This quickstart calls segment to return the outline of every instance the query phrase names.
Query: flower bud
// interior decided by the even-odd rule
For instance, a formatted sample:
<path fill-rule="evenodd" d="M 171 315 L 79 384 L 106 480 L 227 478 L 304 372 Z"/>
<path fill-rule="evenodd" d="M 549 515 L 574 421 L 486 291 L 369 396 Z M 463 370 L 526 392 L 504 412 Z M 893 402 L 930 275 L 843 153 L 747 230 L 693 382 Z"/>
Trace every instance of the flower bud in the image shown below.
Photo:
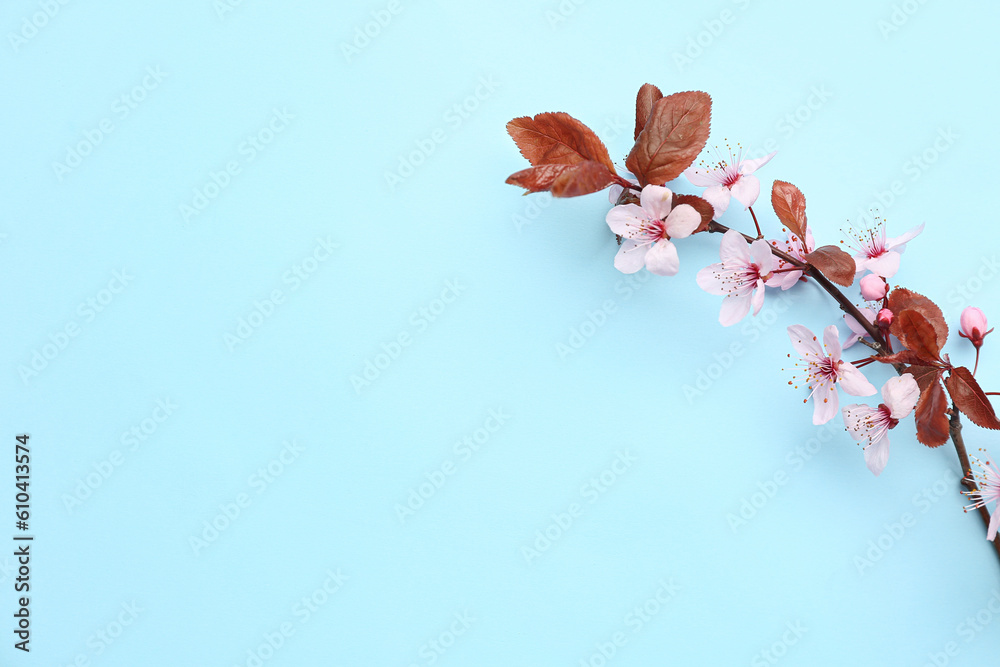
<path fill-rule="evenodd" d="M 879 301 L 883 299 L 888 292 L 889 286 L 882 277 L 875 274 L 869 274 L 861 279 L 860 284 L 862 297 L 867 301 Z"/>
<path fill-rule="evenodd" d="M 994 329 L 987 330 L 987 320 L 985 315 L 978 307 L 966 307 L 961 315 L 960 322 L 960 336 L 967 338 L 978 349 L 983 343 L 984 337 Z"/>
<path fill-rule="evenodd" d="M 885 329 L 889 328 L 894 318 L 893 313 L 888 308 L 882 308 L 876 316 L 876 322 L 880 328 Z"/>

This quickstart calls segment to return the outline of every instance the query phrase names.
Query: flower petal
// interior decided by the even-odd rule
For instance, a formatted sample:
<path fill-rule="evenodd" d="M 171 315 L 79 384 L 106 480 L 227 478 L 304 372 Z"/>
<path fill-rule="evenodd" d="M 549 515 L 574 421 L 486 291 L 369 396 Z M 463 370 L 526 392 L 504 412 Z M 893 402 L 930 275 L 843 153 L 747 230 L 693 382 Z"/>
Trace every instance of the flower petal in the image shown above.
<path fill-rule="evenodd" d="M 640 202 L 642 209 L 647 212 L 649 219 L 659 220 L 665 218 L 670 212 L 673 195 L 671 191 L 666 187 L 654 185 L 647 185 L 642 190 L 640 194 Z"/>
<path fill-rule="evenodd" d="M 771 251 L 771 246 L 766 240 L 758 239 L 750 244 L 750 250 L 753 261 L 759 268 L 759 272 L 765 275 L 773 270 L 774 256 Z"/>
<path fill-rule="evenodd" d="M 753 205 L 756 201 L 760 192 L 760 181 L 755 176 L 749 175 L 743 175 L 739 179 L 731 188 L 732 196 L 742 203 L 745 209 Z"/>
<path fill-rule="evenodd" d="M 739 169 L 741 174 L 751 174 L 761 167 L 768 163 L 776 154 L 777 150 L 761 158 L 744 160 L 739 163 Z"/>
<path fill-rule="evenodd" d="M 723 175 L 722 170 L 710 170 L 689 168 L 682 173 L 691 184 L 697 187 L 708 187 L 717 185 L 721 183 Z"/>
<path fill-rule="evenodd" d="M 889 458 L 890 446 L 889 438 L 884 436 L 873 442 L 864 448 L 864 455 L 866 464 L 869 470 L 877 477 L 884 469 Z"/>
<path fill-rule="evenodd" d="M 671 276 L 676 275 L 679 269 L 679 258 L 675 245 L 668 240 L 660 240 L 654 244 L 645 257 L 645 264 L 648 270 L 656 275 L 665 276 Z"/>
<path fill-rule="evenodd" d="M 919 398 L 920 390 L 912 374 L 906 373 L 899 376 L 891 378 L 883 385 L 881 392 L 883 401 L 890 411 L 890 415 L 893 419 L 900 420 L 908 416 L 915 406 Z"/>
<path fill-rule="evenodd" d="M 829 325 L 824 331 L 823 335 L 826 354 L 830 356 L 835 362 L 841 360 L 842 349 L 840 345 L 838 328 L 834 325 Z"/>
<path fill-rule="evenodd" d="M 720 258 L 725 265 L 749 265 L 751 262 L 751 256 L 749 246 L 743 236 L 737 231 L 731 229 L 724 234 L 720 244 Z"/>
<path fill-rule="evenodd" d="M 900 255 L 897 251 L 891 250 L 887 250 L 877 257 L 867 259 L 864 267 L 872 272 L 885 278 L 893 277 L 898 271 L 900 264 Z"/>
<path fill-rule="evenodd" d="M 665 231 L 672 238 L 685 238 L 694 232 L 701 223 L 701 215 L 691 206 L 687 204 L 681 204 L 673 209 L 666 218 L 665 223 Z"/>
<path fill-rule="evenodd" d="M 987 539 L 991 541 L 995 538 L 998 526 L 1000 526 L 1000 504 L 998 507 L 993 510 L 988 528 Z"/>
<path fill-rule="evenodd" d="M 644 211 L 639 205 L 631 204 L 614 206 L 606 215 L 606 222 L 614 233 L 623 236 L 627 236 L 646 219 L 646 215 Z"/>
<path fill-rule="evenodd" d="M 830 421 L 838 412 L 839 397 L 834 384 L 827 381 L 822 383 L 815 390 L 813 394 L 814 407 L 813 424 L 818 425 L 824 424 Z"/>
<path fill-rule="evenodd" d="M 751 304 L 751 299 L 749 294 L 744 296 L 728 296 L 723 299 L 719 320 L 723 326 L 730 326 L 742 320 L 750 310 Z"/>
<path fill-rule="evenodd" d="M 613 184 L 609 189 L 609 202 L 613 205 L 617 204 L 618 199 L 624 190 L 623 186 L 617 184 Z"/>
<path fill-rule="evenodd" d="M 765 284 L 762 279 L 758 279 L 756 286 L 751 298 L 751 302 L 754 310 L 753 314 L 756 316 L 760 311 L 763 305 L 765 296 Z"/>
<path fill-rule="evenodd" d="M 816 361 L 825 356 L 822 349 L 813 332 L 804 326 L 800 325 L 792 325 L 787 328 L 791 343 L 796 352 L 806 361 Z"/>
<path fill-rule="evenodd" d="M 854 440 L 859 441 L 866 439 L 868 430 L 865 426 L 865 421 L 877 411 L 866 404 L 852 404 L 842 408 L 842 415 L 845 426 L 848 432 Z"/>
<path fill-rule="evenodd" d="M 722 215 L 727 209 L 729 205 L 731 197 L 731 193 L 729 189 L 722 185 L 715 185 L 708 188 L 702 193 L 702 197 L 706 200 L 713 206 L 714 212 L 716 218 Z"/>
<path fill-rule="evenodd" d="M 630 274 L 635 273 L 645 266 L 645 257 L 649 249 L 649 244 L 640 244 L 630 239 L 624 239 L 615 257 L 614 266 L 623 273 Z"/>
<path fill-rule="evenodd" d="M 726 284 L 720 277 L 720 273 L 723 269 L 722 263 L 714 263 L 700 270 L 697 275 L 696 280 L 699 287 L 711 294 L 724 296 L 728 294 L 729 290 Z"/>
<path fill-rule="evenodd" d="M 854 396 L 870 396 L 876 394 L 877 390 L 865 377 L 858 369 L 848 362 L 843 361 L 839 368 L 840 383 L 845 392 Z"/>
<path fill-rule="evenodd" d="M 911 229 L 899 237 L 891 237 L 886 239 L 885 246 L 888 249 L 893 249 L 904 245 L 922 232 L 924 228 L 924 223 L 921 224 Z"/>

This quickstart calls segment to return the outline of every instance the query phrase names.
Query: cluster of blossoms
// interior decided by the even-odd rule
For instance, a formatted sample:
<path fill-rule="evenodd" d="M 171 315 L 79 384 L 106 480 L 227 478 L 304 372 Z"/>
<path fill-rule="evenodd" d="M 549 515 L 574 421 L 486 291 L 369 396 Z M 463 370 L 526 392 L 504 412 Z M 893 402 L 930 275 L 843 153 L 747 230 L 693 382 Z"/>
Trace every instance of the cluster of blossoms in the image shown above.
<path fill-rule="evenodd" d="M 813 401 L 812 423 L 825 424 L 840 416 L 849 435 L 862 446 L 865 464 L 876 477 L 884 471 L 889 457 L 889 432 L 912 415 L 918 441 L 932 448 L 952 439 L 964 468 L 973 510 L 1000 500 L 1000 471 L 988 460 L 974 459 L 982 472 L 974 476 L 957 427 L 960 412 L 980 427 L 1000 430 L 1000 420 L 975 377 L 985 337 L 992 332 L 981 309 L 967 307 L 960 317 L 960 336 L 969 340 L 977 352 L 974 370 L 954 365 L 942 351 L 949 334 L 942 310 L 926 297 L 888 282 L 898 273 L 906 245 L 924 231 L 922 224 L 894 238 L 887 235 L 887 222 L 877 215 L 843 230 L 852 255 L 834 244 L 818 247 L 805 215 L 805 196 L 790 182 L 773 181 L 770 203 L 786 237 L 782 239 L 766 239 L 754 208 L 762 187 L 756 172 L 773 160 L 775 152 L 755 159 L 744 156 L 743 148 L 696 168 L 691 165 L 707 144 L 712 99 L 700 91 L 663 96 L 657 87 L 645 84 L 637 94 L 635 145 L 626 160 L 627 173 L 619 173 L 602 142 L 584 125 L 564 112 L 511 120 L 508 131 L 532 166 L 507 179 L 531 192 L 550 191 L 557 198 L 584 195 L 610 187 L 611 209 L 604 219 L 619 243 L 614 268 L 629 274 L 645 269 L 658 276 L 676 276 L 681 266 L 676 241 L 703 232 L 722 233 L 718 261 L 697 271 L 697 283 L 703 291 L 722 297 L 719 322 L 729 327 L 762 310 L 768 289 L 785 291 L 811 279 L 840 304 L 848 333 L 842 343 L 837 325 L 826 325 L 821 340 L 807 327 L 798 324 L 787 327 L 792 349 L 798 356 L 789 385 L 809 391 L 803 402 Z M 716 220 L 729 210 L 734 199 L 751 215 L 756 237 L 731 229 Z M 879 391 L 861 369 L 876 363 L 893 366 L 898 375 L 885 381 Z M 678 194 L 666 186 L 682 176 L 694 188 L 704 188 L 699 195 Z M 881 396 L 880 403 L 840 405 L 839 391 L 853 397 Z M 843 358 L 844 352 L 860 342 L 872 350 L 853 362 Z M 853 303 L 835 284 L 845 288 L 858 284 L 863 305 Z M 988 538 L 993 541 L 1000 523 L 1000 511 L 994 509 L 988 525 Z"/>

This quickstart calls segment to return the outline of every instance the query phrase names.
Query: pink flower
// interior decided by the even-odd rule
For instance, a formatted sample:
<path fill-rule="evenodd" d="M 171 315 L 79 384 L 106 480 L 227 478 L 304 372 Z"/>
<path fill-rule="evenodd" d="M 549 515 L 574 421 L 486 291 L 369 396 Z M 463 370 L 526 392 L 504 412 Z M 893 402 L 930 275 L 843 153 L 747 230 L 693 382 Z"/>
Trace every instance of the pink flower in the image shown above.
<path fill-rule="evenodd" d="M 902 419 L 909 415 L 916 405 L 920 392 L 918 385 L 912 375 L 904 374 L 888 380 L 881 389 L 883 403 L 876 408 L 861 404 L 853 404 L 843 408 L 843 418 L 849 434 L 858 442 L 868 442 L 864 447 L 864 455 L 867 466 L 876 477 L 883 471 L 889 456 L 890 443 L 887 434 Z"/>
<path fill-rule="evenodd" d="M 972 344 L 978 349 L 983 343 L 985 336 L 993 331 L 993 329 L 987 330 L 987 320 L 983 311 L 976 307 L 968 307 L 963 310 L 960 319 L 960 336 L 969 339 Z"/>
<path fill-rule="evenodd" d="M 969 473 L 967 479 L 977 485 L 979 491 L 963 491 L 973 502 L 964 508 L 966 512 L 980 508 L 991 502 L 997 501 L 1000 496 L 1000 470 L 989 460 L 988 453 L 985 461 L 973 456 L 969 458 L 981 469 L 978 474 Z M 995 538 L 1000 521 L 1000 504 L 993 509 L 987 531 L 987 539 L 991 541 Z"/>
<path fill-rule="evenodd" d="M 845 314 L 844 318 L 846 324 L 852 333 L 843 344 L 842 349 L 846 349 L 852 346 L 862 338 L 868 335 L 865 329 L 854 317 L 849 314 Z M 869 323 L 874 324 L 875 320 L 875 313 L 871 308 L 860 308 L 860 312 L 865 316 Z"/>
<path fill-rule="evenodd" d="M 774 259 L 769 244 L 760 238 L 749 245 L 742 235 L 733 229 L 724 234 L 720 247 L 721 263 L 716 263 L 700 270 L 697 276 L 697 283 L 704 290 L 710 293 L 724 296 L 719 321 L 724 326 L 729 326 L 743 319 L 753 305 L 755 315 L 759 312 L 763 304 L 765 293 L 765 282 L 770 276 Z"/>
<path fill-rule="evenodd" d="M 845 233 L 852 239 L 851 247 L 855 250 L 855 263 L 857 273 L 867 270 L 884 278 L 889 278 L 895 275 L 900 266 L 900 254 L 905 248 L 906 243 L 922 232 L 925 225 L 921 224 L 898 237 L 886 237 L 884 219 L 876 215 L 872 226 L 861 228 L 853 228 Z"/>
<path fill-rule="evenodd" d="M 821 347 L 815 335 L 806 327 L 799 325 L 794 325 L 787 328 L 792 345 L 805 363 L 804 376 L 801 380 L 812 391 L 804 402 L 813 397 L 814 405 L 813 424 L 818 425 L 828 422 L 837 414 L 839 402 L 836 386 L 840 383 L 846 393 L 855 396 L 868 396 L 876 393 L 876 389 L 855 366 L 841 358 L 842 351 L 836 326 L 830 325 L 824 331 L 824 343 Z"/>
<path fill-rule="evenodd" d="M 891 325 L 895 316 L 889 308 L 882 308 L 878 313 L 875 320 L 879 327 L 887 330 Z"/>
<path fill-rule="evenodd" d="M 731 149 L 728 161 L 720 159 L 715 166 L 700 169 L 690 168 L 683 173 L 690 182 L 697 187 L 707 187 L 702 196 L 713 205 L 716 217 L 721 216 L 727 209 L 730 203 L 731 197 L 735 197 L 746 209 L 754 204 L 760 192 L 760 183 L 753 173 L 772 159 L 776 151 L 757 159 L 743 159 L 741 147 L 739 153 L 734 156 Z"/>
<path fill-rule="evenodd" d="M 784 243 L 784 248 L 779 248 L 779 241 L 774 240 L 770 241 L 770 245 L 781 250 L 792 256 L 805 262 L 805 256 L 815 249 L 815 243 L 811 231 L 807 227 L 804 245 L 796 235 L 789 231 L 787 239 Z M 794 286 L 802 275 L 802 270 L 781 271 L 791 265 L 782 259 L 776 258 L 777 264 L 776 271 L 767 282 L 767 287 L 781 287 L 784 291 Z"/>
<path fill-rule="evenodd" d="M 876 274 L 868 274 L 861 279 L 860 286 L 862 297 L 867 301 L 881 301 L 889 291 L 889 287 L 884 278 Z"/>
<path fill-rule="evenodd" d="M 676 249 L 669 239 L 687 237 L 697 229 L 701 222 L 701 216 L 691 205 L 683 204 L 672 209 L 672 192 L 663 186 L 646 185 L 640 193 L 640 205 L 630 204 L 616 206 L 607 213 L 606 222 L 614 233 L 625 238 L 614 260 L 615 267 L 623 273 L 635 273 L 645 265 L 654 275 L 673 276 L 679 271 L 679 260 Z"/>

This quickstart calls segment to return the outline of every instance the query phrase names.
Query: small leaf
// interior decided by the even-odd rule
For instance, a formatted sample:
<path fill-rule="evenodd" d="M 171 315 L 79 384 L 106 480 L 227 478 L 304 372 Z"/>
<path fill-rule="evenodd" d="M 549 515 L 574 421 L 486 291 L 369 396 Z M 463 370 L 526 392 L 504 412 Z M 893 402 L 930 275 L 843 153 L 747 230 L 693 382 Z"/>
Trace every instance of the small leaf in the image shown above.
<path fill-rule="evenodd" d="M 556 197 L 572 197 L 584 195 L 599 191 L 611 185 L 615 179 L 615 175 L 609 172 L 602 164 L 592 161 L 588 161 L 575 166 L 559 175 L 553 182 L 551 188 L 552 195 Z"/>
<path fill-rule="evenodd" d="M 663 98 L 663 94 L 657 86 L 647 83 L 640 88 L 637 95 L 636 106 L 636 121 L 634 133 L 634 138 L 637 139 L 642 130 L 645 126 L 651 112 L 653 106 L 658 100 Z"/>
<path fill-rule="evenodd" d="M 930 323 L 934 329 L 936 334 L 937 346 L 939 350 L 943 348 L 948 338 L 948 328 L 941 309 L 932 301 L 928 298 L 904 288 L 895 288 L 888 296 L 888 309 L 896 315 L 906 309 L 914 310 L 921 313 Z M 890 327 L 890 333 L 900 338 L 899 332 L 901 325 L 896 317 Z"/>
<path fill-rule="evenodd" d="M 917 429 L 917 437 L 920 442 L 930 447 L 937 447 L 947 442 L 950 434 L 949 429 L 949 421 L 946 413 L 947 405 L 947 397 L 940 383 L 935 381 L 926 388 L 922 393 L 915 409 L 915 418 Z"/>
<path fill-rule="evenodd" d="M 946 381 L 947 388 L 957 408 L 969 417 L 972 422 L 979 426 L 990 429 L 1000 429 L 1000 422 L 989 399 L 971 373 L 966 367 L 957 367 L 952 370 Z"/>
<path fill-rule="evenodd" d="M 921 357 L 912 350 L 907 349 L 888 355 L 879 355 L 872 357 L 877 361 L 888 364 L 895 364 L 900 363 L 913 366 L 930 367 L 935 371 L 940 367 L 935 363 L 932 367 L 931 363 Z"/>
<path fill-rule="evenodd" d="M 643 186 L 650 184 L 662 185 L 676 178 L 691 165 L 704 148 L 710 132 L 711 96 L 698 90 L 669 95 L 655 102 L 647 121 L 626 161 L 626 165 Z"/>
<path fill-rule="evenodd" d="M 714 215 L 714 208 L 709 202 L 701 197 L 694 195 L 673 193 L 672 208 L 682 204 L 686 204 L 691 206 L 701 215 L 702 219 L 701 223 L 694 233 L 703 232 L 708 230 L 709 224 L 713 219 Z"/>
<path fill-rule="evenodd" d="M 938 361 L 940 357 L 940 349 L 937 343 L 936 332 L 927 318 L 917 310 L 905 309 L 895 315 L 893 324 L 898 323 L 898 332 L 897 336 L 903 344 L 921 358 L 927 361 Z"/>
<path fill-rule="evenodd" d="M 856 264 L 852 257 L 835 245 L 827 245 L 819 248 L 805 256 L 806 261 L 818 269 L 828 278 L 839 285 L 848 287 L 853 284 L 856 273 Z"/>
<path fill-rule="evenodd" d="M 598 162 L 614 173 L 615 167 L 604 144 L 591 129 L 580 121 L 563 112 L 539 113 L 534 118 L 528 117 L 516 118 L 507 123 L 507 130 L 519 148 L 523 156 L 534 166 L 561 164 L 574 165 L 590 160 Z"/>
<path fill-rule="evenodd" d="M 916 381 L 919 389 L 923 392 L 929 387 L 931 383 L 939 381 L 943 375 L 943 371 L 936 367 L 913 365 L 907 368 L 905 372 L 911 374 Z"/>
<path fill-rule="evenodd" d="M 550 190 L 555 180 L 564 173 L 574 169 L 575 165 L 567 165 L 551 164 L 537 166 L 516 172 L 506 179 L 506 183 L 519 186 L 529 191 L 524 194 Z"/>
<path fill-rule="evenodd" d="M 806 205 L 805 197 L 797 187 L 790 183 L 776 180 L 772 186 L 771 200 L 773 208 L 780 222 L 801 240 L 806 240 L 807 220 L 805 209 Z"/>

